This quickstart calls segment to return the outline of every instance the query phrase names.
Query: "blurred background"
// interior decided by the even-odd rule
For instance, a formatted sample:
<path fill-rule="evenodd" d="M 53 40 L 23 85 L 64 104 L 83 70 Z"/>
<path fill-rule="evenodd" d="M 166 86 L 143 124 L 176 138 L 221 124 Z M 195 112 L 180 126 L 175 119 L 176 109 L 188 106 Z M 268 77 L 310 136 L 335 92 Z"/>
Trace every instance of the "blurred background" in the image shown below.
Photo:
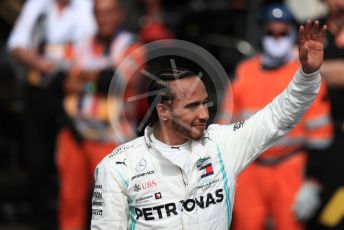
<path fill-rule="evenodd" d="M 28 137 L 34 135 L 35 128 L 31 128 L 31 134 L 27 113 L 28 103 L 33 103 L 36 107 L 38 122 L 41 112 L 38 108 L 43 94 L 31 102 L 27 93 L 27 78 L 29 66 L 33 56 L 27 56 L 20 60 L 23 56 L 15 52 L 15 42 L 9 43 L 10 35 L 14 30 L 14 25 L 20 20 L 19 16 L 23 11 L 23 6 L 31 1 L 44 1 L 53 4 L 55 0 L 0 0 L 0 132 L 0 229 L 64 229 L 58 226 L 58 192 L 60 184 L 56 167 L 55 142 L 56 134 L 61 127 L 63 122 L 61 118 L 51 117 L 51 121 L 56 122 L 55 135 L 48 136 L 48 140 L 37 141 L 37 145 L 43 145 L 47 142 L 52 142 L 52 147 L 48 147 L 51 153 L 44 157 L 32 155 L 28 149 L 31 142 Z M 259 13 L 263 6 L 272 3 L 284 3 L 293 13 L 297 24 L 303 24 L 307 18 L 316 19 L 325 18 L 329 12 L 327 1 L 315 0 L 296 0 L 274 1 L 252 0 L 131 0 L 126 2 L 127 13 L 124 19 L 123 28 L 137 35 L 140 43 L 144 43 L 165 38 L 174 38 L 190 41 L 206 49 L 218 59 L 225 69 L 232 81 L 235 77 L 235 70 L 238 63 L 259 53 L 261 49 L 260 39 L 262 34 L 259 24 Z M 330 226 L 321 225 L 317 219 L 311 229 L 344 229 L 339 223 L 343 221 L 344 211 L 332 215 L 339 215 L 340 221 Z M 333 191 L 342 186 L 344 173 L 338 175 L 342 180 L 333 182 Z M 60 24 L 51 24 L 51 34 L 64 25 Z M 344 51 L 342 46 L 337 58 L 341 61 L 344 56 Z M 17 32 L 17 37 L 26 36 L 25 31 L 21 34 Z M 42 169 L 32 173 L 32 167 Z M 35 43 L 33 38 L 25 47 L 30 47 L 30 42 Z M 66 4 L 67 0 L 61 0 L 61 5 Z M 29 28 L 22 23 L 23 30 Z M 27 12 L 21 17 L 29 17 Z M 89 23 L 83 27 L 92 27 Z M 53 112 L 48 116 L 53 116 L 57 113 Z M 80 17 L 81 22 L 88 23 Z M 339 82 L 337 88 L 343 87 Z M 340 202 L 344 202 L 343 195 Z M 37 164 L 31 162 L 38 160 Z M 344 162 L 339 160 L 341 166 Z"/>

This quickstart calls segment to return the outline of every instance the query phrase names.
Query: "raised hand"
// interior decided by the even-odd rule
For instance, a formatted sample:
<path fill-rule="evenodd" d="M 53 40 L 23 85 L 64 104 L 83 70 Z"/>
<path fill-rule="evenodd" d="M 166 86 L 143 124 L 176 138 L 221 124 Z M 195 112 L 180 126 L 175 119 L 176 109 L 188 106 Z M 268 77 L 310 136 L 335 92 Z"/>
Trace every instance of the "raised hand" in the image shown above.
<path fill-rule="evenodd" d="M 327 31 L 327 27 L 325 24 L 319 31 L 319 21 L 316 21 L 312 24 L 311 20 L 307 20 L 305 26 L 301 25 L 299 29 L 299 39 L 298 43 L 299 51 L 299 57 L 302 67 L 303 71 L 306 73 L 312 73 L 320 69 L 323 61 L 324 45 L 324 39 Z"/>

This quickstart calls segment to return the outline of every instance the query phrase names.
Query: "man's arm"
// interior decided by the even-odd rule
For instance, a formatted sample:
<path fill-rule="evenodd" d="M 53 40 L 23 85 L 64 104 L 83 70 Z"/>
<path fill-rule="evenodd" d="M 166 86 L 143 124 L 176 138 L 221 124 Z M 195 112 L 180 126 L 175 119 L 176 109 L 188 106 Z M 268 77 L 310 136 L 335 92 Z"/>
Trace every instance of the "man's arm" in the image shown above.
<path fill-rule="evenodd" d="M 93 194 L 92 203 L 92 211 L 91 230 L 104 230 L 111 229 L 126 230 L 128 225 L 129 217 L 129 211 L 127 198 L 124 192 L 124 185 L 119 182 L 117 177 L 118 177 L 116 170 L 112 166 L 111 164 L 105 162 L 101 162 L 97 167 L 95 171 L 95 180 L 96 180 Z"/>
<path fill-rule="evenodd" d="M 54 69 L 55 63 L 51 60 L 46 59 L 35 51 L 27 48 L 17 47 L 10 51 L 11 55 L 27 67 L 35 70 L 43 74 L 48 74 L 48 75 L 52 73 Z"/>
<path fill-rule="evenodd" d="M 33 69 L 38 71 L 44 74 L 48 74 L 52 72 L 54 65 L 52 61 L 46 59 L 37 52 L 33 46 L 32 48 L 33 43 L 32 39 L 34 34 L 34 29 L 40 15 L 46 10 L 47 2 L 40 0 L 30 0 L 25 3 L 12 31 L 9 38 L 7 46 L 12 56 L 26 66 Z"/>
<path fill-rule="evenodd" d="M 232 170 L 237 175 L 262 152 L 268 148 L 295 126 L 310 106 L 317 95 L 320 85 L 320 77 L 319 70 L 323 60 L 323 42 L 327 29 L 325 25 L 319 32 L 319 23 L 317 20 L 312 26 L 310 21 L 307 21 L 306 26 L 301 26 L 299 33 L 299 44 L 300 60 L 302 67 L 296 73 L 293 79 L 285 90 L 269 104 L 246 121 L 228 126 L 222 126 L 218 127 L 221 131 L 222 135 L 218 137 L 220 150 L 224 152 L 223 156 L 227 164 Z"/>

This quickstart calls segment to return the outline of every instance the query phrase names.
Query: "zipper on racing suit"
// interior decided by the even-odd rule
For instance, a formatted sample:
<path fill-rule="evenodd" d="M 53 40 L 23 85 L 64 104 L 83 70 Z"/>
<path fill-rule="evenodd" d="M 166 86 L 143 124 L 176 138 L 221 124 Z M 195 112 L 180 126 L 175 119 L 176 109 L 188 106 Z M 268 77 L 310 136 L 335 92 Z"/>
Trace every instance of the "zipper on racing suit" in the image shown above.
<path fill-rule="evenodd" d="M 179 168 L 181 172 L 182 176 L 183 182 L 185 186 L 184 188 L 185 194 L 183 201 L 186 201 L 189 197 L 189 199 L 193 199 L 195 198 L 195 194 L 193 194 L 192 190 L 193 189 L 189 187 L 192 186 L 193 186 L 192 179 L 190 185 L 190 178 L 193 176 L 191 171 L 190 176 L 189 178 L 184 171 L 180 168 Z M 182 225 L 183 229 L 188 229 L 191 227 L 187 225 L 186 225 L 183 220 L 183 216 L 181 212 L 182 221 Z M 182 208 L 182 209 L 184 213 L 184 208 L 182 203 L 181 202 Z M 197 207 L 195 205 L 195 207 L 197 211 Z"/>
<path fill-rule="evenodd" d="M 184 172 L 180 167 L 179 169 L 181 172 L 182 179 L 185 187 L 184 188 L 184 196 L 183 201 L 185 201 L 187 199 L 188 195 L 188 179 Z M 186 227 L 183 220 L 183 213 L 184 209 L 183 204 L 184 203 L 180 202 L 181 208 L 181 220 L 182 218 L 181 224 L 182 222 L 182 228 L 185 229 L 186 229 L 187 225 Z"/>

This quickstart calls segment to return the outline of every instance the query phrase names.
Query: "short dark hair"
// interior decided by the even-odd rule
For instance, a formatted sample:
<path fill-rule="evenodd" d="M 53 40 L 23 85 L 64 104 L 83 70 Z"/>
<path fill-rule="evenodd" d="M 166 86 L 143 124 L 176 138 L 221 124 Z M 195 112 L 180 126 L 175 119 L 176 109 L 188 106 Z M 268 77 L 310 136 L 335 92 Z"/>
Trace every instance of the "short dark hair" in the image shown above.
<path fill-rule="evenodd" d="M 149 108 L 150 116 L 148 120 L 148 125 L 152 126 L 158 119 L 158 114 L 156 109 L 156 105 L 160 103 L 167 102 L 172 103 L 174 97 L 172 91 L 169 84 L 173 81 L 193 77 L 198 77 L 197 74 L 189 70 L 182 68 L 178 68 L 174 69 L 168 68 L 170 69 L 164 69 L 153 76 L 159 78 L 154 80 L 152 79 L 149 85 L 148 90 L 148 104 Z"/>

